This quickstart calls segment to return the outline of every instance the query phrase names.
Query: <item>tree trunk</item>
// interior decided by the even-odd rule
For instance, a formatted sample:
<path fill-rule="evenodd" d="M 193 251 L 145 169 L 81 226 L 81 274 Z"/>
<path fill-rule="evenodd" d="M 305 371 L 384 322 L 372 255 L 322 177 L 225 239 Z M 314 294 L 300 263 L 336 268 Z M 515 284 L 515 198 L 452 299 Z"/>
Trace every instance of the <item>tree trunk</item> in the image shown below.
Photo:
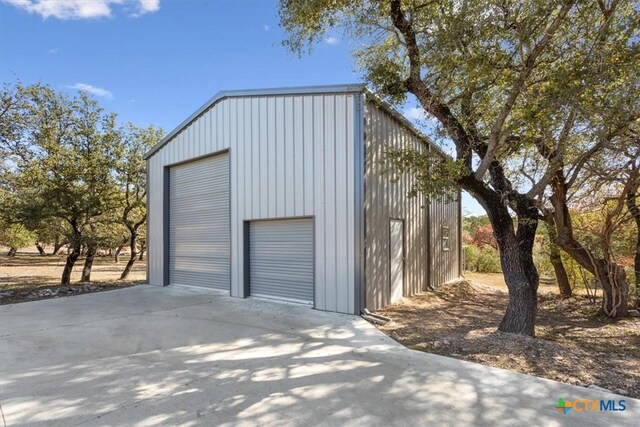
<path fill-rule="evenodd" d="M 91 274 L 92 266 L 96 252 L 97 252 L 97 246 L 94 244 L 88 244 L 87 247 L 86 256 L 84 265 L 80 282 L 90 282 L 90 278 Z"/>
<path fill-rule="evenodd" d="M 594 276 L 603 289 L 603 297 L 601 312 L 609 317 L 625 317 L 628 313 L 628 286 L 624 269 L 616 263 L 610 260 L 602 258 L 596 258 L 591 250 L 576 240 L 574 236 L 571 218 L 566 201 L 567 188 L 565 182 L 563 172 L 558 172 L 557 178 L 552 181 L 553 192 L 550 198 L 551 203 L 555 209 L 553 213 L 558 239 L 558 245 L 577 262 Z"/>
<path fill-rule="evenodd" d="M 35 245 L 40 255 L 42 256 L 46 255 L 45 251 L 41 244 L 38 242 L 36 242 Z"/>
<path fill-rule="evenodd" d="M 563 298 L 568 298 L 572 296 L 572 288 L 558 248 L 557 248 L 550 253 L 550 261 L 554 269 L 556 280 L 558 284 L 560 295 Z"/>
<path fill-rule="evenodd" d="M 51 255 L 58 255 L 58 252 L 60 252 L 60 248 L 61 249 L 68 243 L 64 242 L 55 242 L 53 245 L 53 253 L 52 251 Z"/>
<path fill-rule="evenodd" d="M 511 236 L 503 237 L 499 244 L 501 264 L 509 295 L 507 309 L 498 329 L 501 331 L 531 336 L 535 336 L 535 320 L 537 312 L 537 299 L 538 275 L 533 262 L 533 253 L 532 248 L 526 248 L 524 244 L 519 251 L 519 243 L 511 231 Z"/>
<path fill-rule="evenodd" d="M 549 216 L 543 227 L 549 241 L 549 258 L 553 267 L 561 298 L 568 298 L 572 296 L 572 288 L 565 268 L 562 259 L 560 249 L 557 242 L 557 235 L 552 216 Z"/>
<path fill-rule="evenodd" d="M 62 286 L 66 286 L 70 285 L 71 279 L 71 274 L 75 264 L 78 259 L 80 255 L 81 249 L 81 243 L 80 243 L 82 235 L 77 226 L 72 224 L 73 231 L 72 242 L 68 250 L 68 254 L 63 272 L 62 274 L 61 283 Z"/>
<path fill-rule="evenodd" d="M 140 248 L 138 261 L 143 261 L 146 250 L 146 238 L 145 240 L 144 238 L 140 240 Z"/>
<path fill-rule="evenodd" d="M 128 276 L 133 266 L 137 259 L 138 254 L 136 250 L 137 230 L 130 230 L 130 239 L 129 243 L 130 251 L 130 257 L 124 270 L 121 275 L 120 279 L 125 280 Z"/>
<path fill-rule="evenodd" d="M 116 249 L 114 257 L 115 263 L 119 263 L 119 256 L 124 246 L 120 246 Z"/>
<path fill-rule="evenodd" d="M 11 247 L 8 252 L 7 255 L 7 257 L 13 257 L 15 256 L 17 252 L 17 248 L 15 247 Z"/>
<path fill-rule="evenodd" d="M 537 313 L 537 293 L 539 278 L 533 259 L 533 247 L 538 221 L 537 209 L 531 204 L 523 202 L 526 206 L 521 206 L 516 213 L 518 218 L 518 225 L 515 231 L 513 220 L 508 209 L 503 203 L 483 203 L 492 225 L 498 246 L 503 274 L 508 290 L 508 303 L 505 314 L 499 326 L 499 331 L 531 336 L 535 336 L 535 321 Z"/>
<path fill-rule="evenodd" d="M 602 287 L 603 293 L 603 298 L 600 313 L 612 318 L 626 317 L 628 314 L 628 285 L 626 281 L 626 275 L 624 268 L 615 263 L 602 260 L 596 260 L 596 278 Z"/>
<path fill-rule="evenodd" d="M 66 243 L 62 242 L 54 242 L 54 246 L 53 250 L 52 255 L 57 255 L 60 250 L 64 245 Z"/>
<path fill-rule="evenodd" d="M 624 269 L 617 263 L 600 258 L 596 258 L 585 248 L 576 241 L 568 238 L 560 238 L 561 247 L 575 259 L 581 266 L 594 275 L 595 279 L 600 285 L 603 291 L 603 298 L 601 308 L 601 313 L 613 318 L 624 317 L 628 315 L 628 296 L 629 290 Z M 588 259 L 583 256 L 586 251 Z"/>

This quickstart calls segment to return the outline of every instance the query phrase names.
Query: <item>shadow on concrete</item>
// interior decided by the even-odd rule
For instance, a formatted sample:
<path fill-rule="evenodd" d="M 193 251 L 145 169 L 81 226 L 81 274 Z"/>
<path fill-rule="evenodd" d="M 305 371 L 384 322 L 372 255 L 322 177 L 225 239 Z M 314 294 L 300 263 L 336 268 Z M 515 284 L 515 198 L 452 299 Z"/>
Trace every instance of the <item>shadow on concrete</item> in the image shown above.
<path fill-rule="evenodd" d="M 403 348 L 357 317 L 313 311 L 303 307 L 218 296 L 192 291 L 163 289 L 144 286 L 79 297 L 1 307 L 0 398 L 7 425 L 319 425 L 558 425 L 630 425 L 639 408 L 634 400 L 628 413 L 560 414 L 553 408 L 558 398 L 621 398 L 589 390 Z"/>

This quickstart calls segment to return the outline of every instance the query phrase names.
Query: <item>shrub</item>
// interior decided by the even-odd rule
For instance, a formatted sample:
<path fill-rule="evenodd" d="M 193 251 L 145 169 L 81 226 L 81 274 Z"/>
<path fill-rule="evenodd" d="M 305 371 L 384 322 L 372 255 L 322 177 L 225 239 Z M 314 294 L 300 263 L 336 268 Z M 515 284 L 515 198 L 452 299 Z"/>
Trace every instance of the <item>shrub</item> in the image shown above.
<path fill-rule="evenodd" d="M 501 268 L 499 256 L 497 250 L 491 247 L 486 245 L 481 248 L 473 245 L 468 245 L 464 247 L 465 266 L 465 270 L 486 273 L 496 273 L 501 272 Z"/>
<path fill-rule="evenodd" d="M 12 248 L 20 248 L 35 244 L 36 238 L 34 233 L 28 230 L 22 224 L 0 224 L 0 244 Z"/>

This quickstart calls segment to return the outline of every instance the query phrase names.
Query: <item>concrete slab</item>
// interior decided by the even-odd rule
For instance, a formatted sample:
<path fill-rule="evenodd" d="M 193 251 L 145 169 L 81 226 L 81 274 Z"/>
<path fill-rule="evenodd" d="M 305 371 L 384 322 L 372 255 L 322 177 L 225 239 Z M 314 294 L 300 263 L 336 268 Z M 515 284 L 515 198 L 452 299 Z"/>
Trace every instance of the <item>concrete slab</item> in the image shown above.
<path fill-rule="evenodd" d="M 199 425 L 452 425 L 635 426 L 640 415 L 640 401 L 610 394 L 406 349 L 358 317 L 315 311 L 307 307 L 249 299 L 241 300 L 196 289 L 140 286 L 121 290 L 0 307 L 0 402 L 7 425 L 61 426 L 160 425 L 194 426 Z M 582 399 L 625 400 L 627 409 L 622 412 L 557 412 L 554 407 L 559 397 L 569 400 Z"/>

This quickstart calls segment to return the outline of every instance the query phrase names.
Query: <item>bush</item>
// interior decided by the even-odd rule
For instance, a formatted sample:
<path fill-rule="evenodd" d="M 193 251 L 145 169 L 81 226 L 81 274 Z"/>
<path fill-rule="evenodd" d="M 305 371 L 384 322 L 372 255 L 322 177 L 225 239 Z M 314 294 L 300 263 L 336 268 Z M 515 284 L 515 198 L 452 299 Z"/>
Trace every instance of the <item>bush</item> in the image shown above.
<path fill-rule="evenodd" d="M 464 247 L 465 266 L 465 270 L 484 273 L 497 273 L 501 272 L 501 266 L 498 251 L 491 247 L 486 245 L 480 248 L 473 245 L 468 245 Z"/>
<path fill-rule="evenodd" d="M 550 276 L 555 277 L 555 271 L 551 263 L 550 258 L 548 253 L 544 251 L 534 247 L 534 251 L 533 255 L 534 263 L 540 275 Z"/>
<path fill-rule="evenodd" d="M 0 224 L 0 244 L 12 248 L 20 248 L 32 245 L 36 242 L 36 234 L 28 230 L 22 224 L 12 224 L 8 225 L 4 224 Z"/>

